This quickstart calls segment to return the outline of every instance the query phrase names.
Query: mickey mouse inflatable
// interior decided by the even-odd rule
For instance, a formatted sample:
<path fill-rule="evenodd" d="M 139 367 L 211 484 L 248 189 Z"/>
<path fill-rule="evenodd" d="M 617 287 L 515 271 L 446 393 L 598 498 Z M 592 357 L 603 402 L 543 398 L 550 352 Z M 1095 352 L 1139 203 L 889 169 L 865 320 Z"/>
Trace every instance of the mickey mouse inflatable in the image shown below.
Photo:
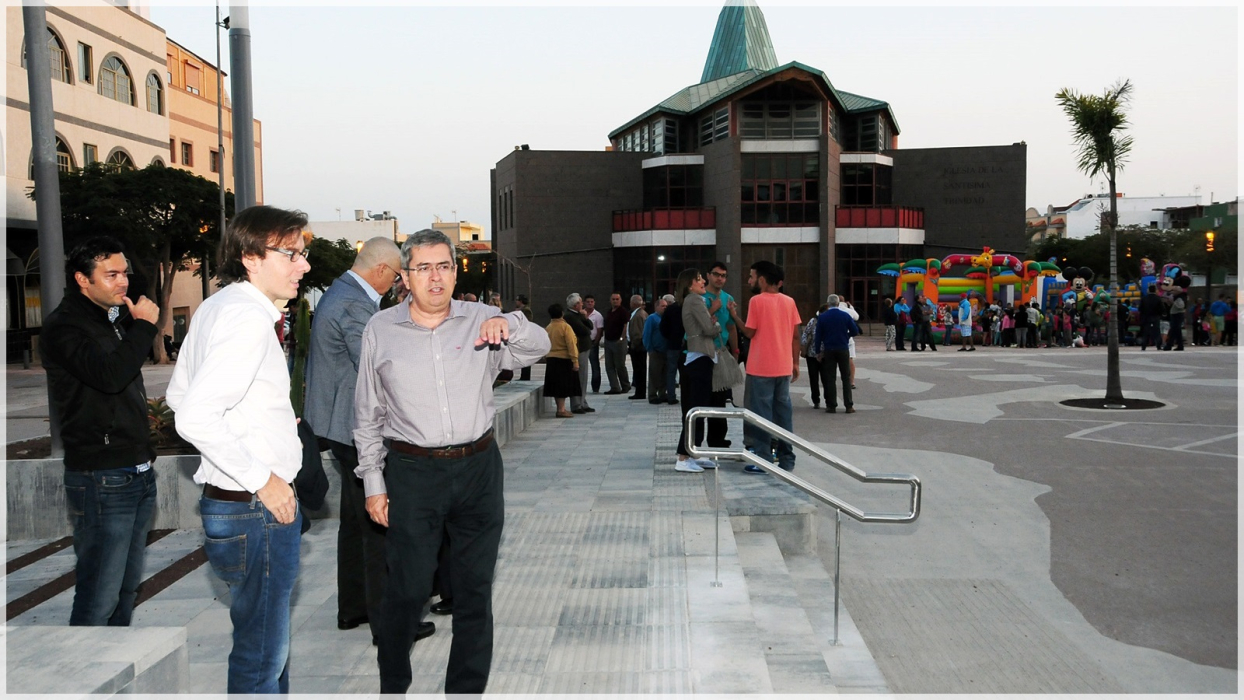
<path fill-rule="evenodd" d="M 1083 311 L 1086 305 L 1093 302 L 1095 295 L 1090 286 L 1095 275 L 1090 268 L 1069 266 L 1062 269 L 1062 275 L 1068 282 L 1068 288 L 1061 296 L 1061 300 L 1064 305 L 1073 304 L 1077 311 Z"/>

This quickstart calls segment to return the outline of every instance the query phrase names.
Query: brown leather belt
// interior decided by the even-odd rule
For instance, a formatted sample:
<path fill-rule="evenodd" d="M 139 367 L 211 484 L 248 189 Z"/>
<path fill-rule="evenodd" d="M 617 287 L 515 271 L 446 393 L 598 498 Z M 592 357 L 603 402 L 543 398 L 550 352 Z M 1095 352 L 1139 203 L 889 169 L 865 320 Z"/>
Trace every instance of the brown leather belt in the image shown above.
<path fill-rule="evenodd" d="M 386 439 L 385 444 L 388 449 L 410 455 L 441 459 L 451 459 L 467 457 L 481 452 L 490 446 L 493 441 L 493 432 L 491 429 L 480 438 L 472 443 L 434 448 L 427 448 L 391 439 Z"/>
<path fill-rule="evenodd" d="M 210 484 L 205 484 L 203 492 L 204 496 L 216 500 L 250 503 L 255 494 L 245 491 L 237 491 L 224 489 Z"/>

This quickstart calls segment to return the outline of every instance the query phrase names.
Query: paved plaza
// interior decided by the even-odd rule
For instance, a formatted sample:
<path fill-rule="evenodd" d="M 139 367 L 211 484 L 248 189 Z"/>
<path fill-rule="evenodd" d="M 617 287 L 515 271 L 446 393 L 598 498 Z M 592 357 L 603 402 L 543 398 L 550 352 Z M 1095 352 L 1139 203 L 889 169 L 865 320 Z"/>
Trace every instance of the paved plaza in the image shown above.
<path fill-rule="evenodd" d="M 592 396 L 597 413 L 563 420 L 546 416 L 506 443 L 506 527 L 495 588 L 496 650 L 489 692 L 896 692 L 1237 692 L 1237 577 L 1238 355 L 1235 349 L 1190 349 L 1180 354 L 1122 348 L 1124 394 L 1167 403 L 1158 410 L 1098 412 L 1065 408 L 1058 401 L 1104 393 L 1105 349 L 884 352 L 878 338 L 861 338 L 853 415 L 813 410 L 806 376 L 794 385 L 795 432 L 868 472 L 905 472 L 920 476 L 925 494 L 920 519 L 911 525 L 843 524 L 841 644 L 832 645 L 833 509 L 818 508 L 819 554 L 782 552 L 772 532 L 731 532 L 730 519 L 713 517 L 713 475 L 673 472 L 678 410 L 618 396 Z M 335 626 L 335 520 L 319 520 L 303 541 L 303 571 L 295 595 L 292 683 L 294 692 L 375 693 L 379 687 L 367 627 L 341 633 Z M 186 626 L 191 692 L 222 692 L 229 643 L 228 590 L 203 565 L 137 608 L 135 626 Z M 863 486 L 800 453 L 795 472 L 866 510 L 902 510 L 907 494 L 901 487 Z M 41 372 L 9 368 L 8 440 L 39 434 Z M 415 692 L 438 692 L 451 636 L 447 618 L 436 617 L 437 635 L 415 646 Z M 72 550 L 64 550 L 7 575 L 9 602 L 72 569 Z M 147 568 L 154 573 L 199 547 L 202 532 L 174 531 L 151 546 Z M 763 499 L 774 478 L 743 474 L 738 464 L 724 463 L 720 475 L 729 499 L 747 493 Z M 11 620 L 10 625 L 65 625 L 71 593 L 65 592 Z M 148 368 L 149 394 L 160 394 L 169 368 Z M 8 542 L 9 561 L 47 542 Z M 722 539 L 719 569 L 713 559 L 715 526 Z"/>

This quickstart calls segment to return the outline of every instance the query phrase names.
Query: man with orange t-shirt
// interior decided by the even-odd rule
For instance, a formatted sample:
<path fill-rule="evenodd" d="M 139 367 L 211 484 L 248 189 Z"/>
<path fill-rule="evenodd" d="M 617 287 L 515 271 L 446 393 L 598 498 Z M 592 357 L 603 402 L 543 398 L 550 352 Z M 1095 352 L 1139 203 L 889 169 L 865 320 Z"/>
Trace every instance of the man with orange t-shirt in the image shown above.
<path fill-rule="evenodd" d="M 737 303 L 730 301 L 728 308 L 735 325 L 751 340 L 746 370 L 746 408 L 788 431 L 792 430 L 792 405 L 790 397 L 790 383 L 799 377 L 799 316 L 794 300 L 780 292 L 780 285 L 784 278 L 782 269 L 769 261 L 758 261 L 751 266 L 748 280 L 753 296 L 749 299 L 746 324 L 737 314 Z M 767 459 L 771 456 L 769 435 L 763 430 L 745 426 L 744 443 L 749 450 Z M 793 472 L 795 459 L 792 444 L 779 440 L 777 444 L 778 467 Z M 750 473 L 765 473 L 762 469 L 749 464 L 744 470 Z"/>

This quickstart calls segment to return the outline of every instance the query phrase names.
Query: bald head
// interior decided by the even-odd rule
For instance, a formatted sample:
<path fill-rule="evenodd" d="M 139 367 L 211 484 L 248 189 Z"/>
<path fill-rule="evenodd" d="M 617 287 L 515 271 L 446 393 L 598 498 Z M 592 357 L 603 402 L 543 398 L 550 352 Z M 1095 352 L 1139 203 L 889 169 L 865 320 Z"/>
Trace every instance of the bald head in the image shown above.
<path fill-rule="evenodd" d="M 376 237 L 365 241 L 350 269 L 365 280 L 381 295 L 387 293 L 394 283 L 401 265 L 400 249 L 391 239 L 384 237 Z"/>

